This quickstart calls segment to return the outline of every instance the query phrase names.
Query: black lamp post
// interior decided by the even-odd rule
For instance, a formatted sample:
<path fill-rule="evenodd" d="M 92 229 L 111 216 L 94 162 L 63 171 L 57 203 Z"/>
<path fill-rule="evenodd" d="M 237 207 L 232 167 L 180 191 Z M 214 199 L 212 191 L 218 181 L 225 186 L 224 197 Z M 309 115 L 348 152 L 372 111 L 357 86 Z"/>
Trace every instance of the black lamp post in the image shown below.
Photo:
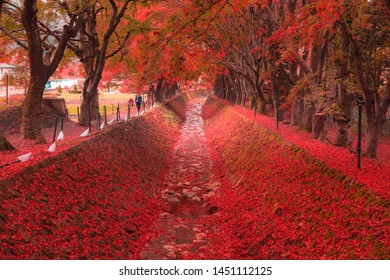
<path fill-rule="evenodd" d="M 100 130 L 100 116 L 99 107 L 96 107 L 96 130 Z"/>
<path fill-rule="evenodd" d="M 9 85 L 9 80 L 8 73 L 6 73 L 6 103 L 8 106 L 9 98 L 9 91 L 8 93 Z"/>
<path fill-rule="evenodd" d="M 105 104 L 103 107 L 104 117 L 104 122 L 106 126 L 107 123 L 107 109 Z"/>
<path fill-rule="evenodd" d="M 118 101 L 117 108 L 117 123 L 119 123 L 120 117 L 120 105 Z"/>
<path fill-rule="evenodd" d="M 361 166 L 361 143 L 362 125 L 362 108 L 365 103 L 365 102 L 362 96 L 358 96 L 357 98 L 358 110 L 358 130 L 357 149 L 357 153 L 358 157 L 357 166 L 359 170 Z"/>
<path fill-rule="evenodd" d="M 88 123 L 89 131 L 90 133 L 92 129 L 91 126 L 91 92 L 88 91 L 86 92 L 87 96 L 88 104 L 87 102 L 88 108 L 87 108 L 88 110 Z"/>
<path fill-rule="evenodd" d="M 280 93 L 279 90 L 274 90 L 275 102 L 275 109 L 276 121 L 276 125 L 277 131 L 279 126 L 278 124 L 279 120 L 278 115 L 279 97 Z"/>
<path fill-rule="evenodd" d="M 256 117 L 257 109 L 257 91 L 255 91 L 254 104 L 254 117 Z"/>
<path fill-rule="evenodd" d="M 58 116 L 57 116 L 55 120 L 55 124 L 54 129 L 53 139 L 52 143 L 56 142 L 55 141 L 56 134 L 57 130 Z"/>

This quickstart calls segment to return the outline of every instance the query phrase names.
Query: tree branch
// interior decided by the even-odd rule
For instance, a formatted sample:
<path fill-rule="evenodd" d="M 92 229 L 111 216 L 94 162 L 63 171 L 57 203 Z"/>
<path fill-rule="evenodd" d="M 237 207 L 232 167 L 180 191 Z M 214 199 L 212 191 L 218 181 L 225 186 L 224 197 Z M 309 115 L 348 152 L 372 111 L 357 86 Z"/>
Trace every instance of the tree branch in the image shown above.
<path fill-rule="evenodd" d="M 26 50 L 28 50 L 28 46 L 26 44 L 16 37 L 11 33 L 5 29 L 4 28 L 3 26 L 0 26 L 0 30 L 14 41 L 15 41 L 15 43 Z"/>
<path fill-rule="evenodd" d="M 194 23 L 203 16 L 206 12 L 210 10 L 215 6 L 220 3 L 220 1 L 216 1 L 210 5 L 196 16 L 196 17 L 190 20 L 183 25 L 170 36 L 168 37 L 166 41 L 167 43 L 177 34 L 186 28 L 189 24 Z M 222 8 L 220 10 L 230 1 L 228 0 L 227 0 L 222 4 Z"/>
<path fill-rule="evenodd" d="M 70 21 L 69 25 L 65 25 L 64 28 L 63 32 L 61 37 L 52 61 L 48 69 L 48 75 L 52 75 L 57 68 L 62 58 L 69 41 L 71 37 L 74 37 L 79 29 L 81 25 L 82 17 L 81 18 L 82 13 L 78 14 L 73 14 L 70 20 Z"/>
<path fill-rule="evenodd" d="M 114 56 L 114 55 L 123 50 L 124 47 L 126 42 L 128 39 L 130 35 L 130 31 L 128 31 L 124 39 L 122 44 L 121 45 L 120 39 L 117 33 L 115 31 L 114 34 L 115 34 L 119 44 L 119 47 L 114 51 L 110 54 L 105 57 L 107 59 Z M 123 58 L 123 53 L 122 56 Z"/>
<path fill-rule="evenodd" d="M 4 0 L 0 0 L 0 16 L 1 18 L 1 14 L 3 3 L 4 5 Z"/>

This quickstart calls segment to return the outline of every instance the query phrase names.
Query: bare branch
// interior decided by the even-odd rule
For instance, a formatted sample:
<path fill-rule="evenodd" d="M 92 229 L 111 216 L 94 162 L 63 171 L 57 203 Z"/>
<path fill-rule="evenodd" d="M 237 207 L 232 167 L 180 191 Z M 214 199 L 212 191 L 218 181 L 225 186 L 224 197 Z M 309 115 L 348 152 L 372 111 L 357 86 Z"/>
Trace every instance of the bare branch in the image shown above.
<path fill-rule="evenodd" d="M 215 6 L 220 3 L 220 1 L 216 1 L 212 3 L 208 6 L 208 7 L 199 13 L 196 17 L 192 19 L 187 22 L 174 32 L 173 33 L 172 35 L 168 37 L 166 42 L 168 43 L 170 41 L 179 33 L 186 28 L 189 24 L 197 22 L 202 16 L 206 14 L 206 12 L 210 10 Z M 226 0 L 222 5 L 221 9 L 220 9 L 214 18 L 216 18 L 219 12 L 226 6 L 229 1 L 230 0 Z"/>
<path fill-rule="evenodd" d="M 0 30 L 14 41 L 15 41 L 17 45 L 18 45 L 26 50 L 28 50 L 28 46 L 22 41 L 18 38 L 8 31 L 2 26 L 0 26 Z"/>
<path fill-rule="evenodd" d="M 114 33 L 116 36 L 117 40 L 119 44 L 119 47 L 114 51 L 110 54 L 108 55 L 106 55 L 106 59 L 110 58 L 111 57 L 112 57 L 119 52 L 121 52 L 122 51 L 124 47 L 126 42 L 128 39 L 130 35 L 130 31 L 128 31 L 121 45 L 120 39 L 117 33 L 115 31 Z M 122 56 L 123 58 L 123 54 L 122 52 Z"/>

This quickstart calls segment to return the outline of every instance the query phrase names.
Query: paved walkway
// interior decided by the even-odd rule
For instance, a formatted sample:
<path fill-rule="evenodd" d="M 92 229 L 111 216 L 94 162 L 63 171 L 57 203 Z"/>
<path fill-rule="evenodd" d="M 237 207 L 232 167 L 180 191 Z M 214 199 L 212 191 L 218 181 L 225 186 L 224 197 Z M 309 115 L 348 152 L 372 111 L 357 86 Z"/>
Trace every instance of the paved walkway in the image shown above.
<path fill-rule="evenodd" d="M 207 236 L 208 232 L 202 220 L 216 211 L 208 201 L 215 195 L 214 191 L 218 189 L 220 184 L 217 180 L 213 179 L 212 168 L 212 164 L 203 129 L 203 120 L 201 116 L 201 108 L 205 99 L 200 99 L 187 102 L 187 113 L 186 120 L 182 127 L 182 131 L 181 136 L 174 149 L 169 172 L 165 180 L 166 187 L 161 193 L 162 199 L 167 201 L 168 206 L 165 212 L 161 213 L 159 218 L 155 223 L 155 230 L 161 233 L 147 245 L 141 255 L 141 259 L 181 259 L 202 258 L 202 250 L 208 250 L 207 246 L 208 240 Z"/>

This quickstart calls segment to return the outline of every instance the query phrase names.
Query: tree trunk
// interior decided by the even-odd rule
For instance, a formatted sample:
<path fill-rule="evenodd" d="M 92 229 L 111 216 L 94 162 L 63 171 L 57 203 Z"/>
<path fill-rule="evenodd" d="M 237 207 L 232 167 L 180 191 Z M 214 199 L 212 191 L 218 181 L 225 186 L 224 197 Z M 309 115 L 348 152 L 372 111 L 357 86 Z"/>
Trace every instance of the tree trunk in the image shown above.
<path fill-rule="evenodd" d="M 171 84 L 169 84 L 165 81 L 163 85 L 162 92 L 163 92 L 164 100 L 167 99 L 168 99 L 175 95 L 175 94 L 177 87 L 177 83 Z"/>
<path fill-rule="evenodd" d="M 241 84 L 242 94 L 241 99 L 241 103 L 240 105 L 244 107 L 245 107 L 247 99 L 248 94 L 245 82 L 245 80 L 243 80 L 239 83 Z"/>
<path fill-rule="evenodd" d="M 373 158 L 377 158 L 377 149 L 379 142 L 380 133 L 382 128 L 386 121 L 386 117 L 390 104 L 390 77 L 388 75 L 385 95 L 381 105 L 375 115 L 368 110 L 370 104 L 366 104 L 367 120 L 367 126 L 366 141 L 365 150 L 363 155 Z"/>
<path fill-rule="evenodd" d="M 293 102 L 292 107 L 291 121 L 291 125 L 295 125 L 298 126 L 302 125 L 303 121 L 303 116 L 304 108 L 303 99 L 301 98 Z"/>
<path fill-rule="evenodd" d="M 315 113 L 313 117 L 312 132 L 312 137 L 321 141 L 326 141 L 328 140 L 327 135 L 327 131 L 325 130 L 326 114 L 322 113 Z"/>
<path fill-rule="evenodd" d="M 95 84 L 88 87 L 84 87 L 83 92 L 83 97 L 81 106 L 80 123 L 81 126 L 87 126 L 88 124 L 88 114 L 89 114 L 88 110 L 88 106 L 90 106 L 90 119 L 95 121 L 96 117 L 96 107 L 97 109 L 99 105 L 98 96 L 98 88 L 96 84 Z"/>
<path fill-rule="evenodd" d="M 221 76 L 217 78 L 217 80 L 215 88 L 215 93 L 218 98 L 221 98 L 222 84 L 221 80 Z"/>
<path fill-rule="evenodd" d="M 256 105 L 258 109 L 256 110 L 260 113 L 264 115 L 269 115 L 267 110 L 266 107 L 267 104 L 261 100 L 259 99 L 261 98 L 257 98 L 257 105 Z"/>
<path fill-rule="evenodd" d="M 88 123 L 88 106 L 90 109 L 91 120 L 96 118 L 96 108 L 99 106 L 98 101 L 98 87 L 101 80 L 103 71 L 105 66 L 106 59 L 113 56 L 123 48 L 126 41 L 130 35 L 130 31 L 127 31 L 127 34 L 123 40 L 119 45 L 118 49 L 110 54 L 107 54 L 109 45 L 111 38 L 118 26 L 125 13 L 130 2 L 130 0 L 124 0 L 120 9 L 114 1 L 108 1 L 111 5 L 112 9 L 108 14 L 109 20 L 108 26 L 106 26 L 104 34 L 99 34 L 103 37 L 99 36 L 96 25 L 97 23 L 97 14 L 102 11 L 98 6 L 97 2 L 92 5 L 83 15 L 83 25 L 80 33 L 80 37 L 82 40 L 81 48 L 74 46 L 72 49 L 83 63 L 86 70 L 87 77 L 85 83 L 84 89 L 80 125 L 86 125 L 86 119 Z M 101 44 L 100 43 L 99 38 L 103 38 Z"/>
<path fill-rule="evenodd" d="M 158 80 L 157 85 L 155 91 L 155 98 L 156 102 L 161 102 L 163 101 L 162 94 L 161 90 L 162 90 L 163 77 L 160 77 Z"/>
<path fill-rule="evenodd" d="M 37 16 L 38 12 L 38 8 L 37 1 L 31 0 L 23 0 L 22 23 L 26 32 L 27 42 L 28 46 L 24 46 L 28 51 L 30 70 L 30 78 L 28 90 L 25 99 L 22 118 L 21 131 L 21 136 L 26 139 L 30 139 L 37 140 L 38 143 L 46 142 L 41 132 L 41 126 L 40 122 L 42 98 L 46 82 L 49 78 L 56 70 L 64 54 L 67 44 L 71 37 L 76 36 L 80 22 L 77 14 L 69 15 L 70 18 L 69 25 L 63 25 L 63 31 L 56 46 L 52 45 L 49 40 L 43 41 L 41 34 Z"/>
<path fill-rule="evenodd" d="M 81 105 L 80 124 L 82 126 L 89 126 L 88 120 L 94 120 L 96 116 L 95 109 L 98 105 L 97 98 L 98 100 L 97 94 L 98 90 L 97 87 L 98 83 L 95 82 L 96 76 L 96 71 L 98 64 L 98 59 L 99 41 L 97 37 L 96 24 L 96 12 L 93 10 L 84 11 L 83 18 L 83 25 L 80 31 L 81 46 L 79 51 L 76 53 L 83 64 L 86 78 L 84 82 L 82 97 L 83 97 Z M 87 109 L 90 108 L 90 111 Z"/>
<path fill-rule="evenodd" d="M 0 0 L 0 18 L 1 16 L 2 8 L 4 1 L 5 0 Z"/>
<path fill-rule="evenodd" d="M 236 105 L 240 105 L 241 103 L 243 92 L 240 80 L 238 79 L 240 78 L 236 78 L 235 81 L 236 94 L 235 95 L 235 103 Z"/>
<path fill-rule="evenodd" d="M 348 58 L 348 54 L 350 47 L 350 41 L 348 37 L 347 30 L 345 30 L 345 26 L 341 26 L 342 38 L 341 50 L 343 51 L 343 59 L 339 62 L 340 68 L 338 76 L 341 78 L 336 83 L 337 85 L 335 91 L 338 96 L 335 100 L 338 106 L 339 111 L 335 118 L 336 123 L 337 127 L 337 134 L 335 142 L 335 145 L 340 146 L 350 146 L 350 125 L 352 118 L 352 104 L 354 97 L 347 89 L 346 83 L 349 73 Z M 334 44 L 333 40 L 330 44 L 333 52 Z"/>
<path fill-rule="evenodd" d="M 163 100 L 165 100 L 169 98 L 169 94 L 167 81 L 165 80 L 164 79 L 162 86 L 162 92 Z"/>
<path fill-rule="evenodd" d="M 244 107 L 245 107 L 247 99 L 247 93 L 245 88 L 244 87 L 242 96 L 241 100 L 241 104 L 240 105 Z"/>
<path fill-rule="evenodd" d="M 233 77 L 234 78 L 230 73 L 227 77 L 226 75 L 227 92 L 227 100 L 232 104 L 234 104 L 235 94 L 234 81 Z"/>
<path fill-rule="evenodd" d="M 5 137 L 5 136 L 0 133 L 0 151 L 8 151 L 15 150 L 15 149 L 9 142 Z"/>
<path fill-rule="evenodd" d="M 37 143 L 47 143 L 41 132 L 41 128 L 42 98 L 47 78 L 34 76 L 35 77 L 31 77 L 27 93 L 25 99 L 22 115 L 21 130 L 21 136 L 25 139 L 32 139 L 37 141 Z"/>
<path fill-rule="evenodd" d="M 261 84 L 256 84 L 255 91 L 256 100 L 257 104 L 256 105 L 257 107 L 259 112 L 264 115 L 269 115 L 267 110 L 266 108 L 267 102 L 265 98 L 263 93 L 262 86 Z"/>
<path fill-rule="evenodd" d="M 302 128 L 310 132 L 312 131 L 313 116 L 315 112 L 315 108 L 313 103 L 310 101 L 305 101 L 304 104 L 304 110 L 303 117 Z"/>
<path fill-rule="evenodd" d="M 337 133 L 336 139 L 334 144 L 337 146 L 349 146 L 351 141 L 350 138 L 350 123 L 349 121 L 345 121 L 341 122 L 342 121 L 336 121 L 337 125 L 337 129 L 336 133 Z"/>
<path fill-rule="evenodd" d="M 227 82 L 226 76 L 223 76 L 223 99 L 226 100 L 228 98 L 229 86 Z"/>
<path fill-rule="evenodd" d="M 43 55 L 44 50 L 38 27 L 37 18 L 37 14 L 38 10 L 36 1 L 29 1 L 25 0 L 23 4 L 22 21 L 27 36 L 28 46 L 28 51 L 30 66 L 30 76 L 29 85 L 25 99 L 22 115 L 21 128 L 21 136 L 25 139 L 39 140 L 37 142 L 46 142 L 41 132 L 40 119 L 41 121 L 41 105 L 45 84 L 48 80 L 49 76 L 47 73 L 48 68 Z"/>
<path fill-rule="evenodd" d="M 98 100 L 98 93 L 97 89 L 93 91 L 89 91 L 84 88 L 83 92 L 83 96 L 81 105 L 80 124 L 82 126 L 87 126 L 89 125 L 88 120 L 89 122 L 89 113 L 90 115 L 90 120 L 92 120 L 96 119 L 96 109 L 97 109 L 99 105 Z M 90 107 L 90 111 L 88 111 L 88 107 Z"/>
<path fill-rule="evenodd" d="M 352 117 L 352 110 L 351 112 L 353 96 L 347 92 L 344 84 L 340 82 L 339 87 L 340 87 L 339 92 L 339 98 L 337 99 L 337 103 L 339 110 L 335 117 L 335 120 L 337 128 L 337 133 L 335 143 L 335 145 L 340 146 L 349 146 L 350 142 L 350 129 Z"/>
<path fill-rule="evenodd" d="M 367 124 L 368 126 L 366 137 L 365 149 L 363 155 L 372 158 L 377 158 L 377 149 L 379 142 L 379 138 L 381 130 L 382 125 L 371 125 Z"/>
<path fill-rule="evenodd" d="M 148 96 L 148 98 L 150 106 L 154 106 L 153 105 L 155 101 L 155 88 L 153 83 L 149 83 Z"/>
<path fill-rule="evenodd" d="M 83 96 L 81 106 L 80 121 L 80 125 L 83 126 L 88 126 L 88 120 L 95 120 L 97 116 L 96 115 L 96 110 L 99 106 L 98 97 L 98 90 L 96 86 L 92 85 L 86 85 L 89 84 L 85 82 L 84 85 L 82 96 Z M 88 111 L 88 107 L 90 107 L 90 112 Z M 90 113 L 90 118 L 89 116 Z"/>
<path fill-rule="evenodd" d="M 380 100 L 380 96 L 376 89 L 371 89 L 366 78 L 363 63 L 364 59 L 363 58 L 362 52 L 357 40 L 355 38 L 351 38 L 351 42 L 355 59 L 355 65 L 356 75 L 364 93 L 365 99 L 365 108 L 367 119 L 367 136 L 364 155 L 372 158 L 376 158 L 376 153 L 379 141 L 379 137 L 381 129 L 386 120 L 386 115 L 390 105 L 390 75 L 387 76 L 386 83 L 386 90 L 382 101 Z"/>
<path fill-rule="evenodd" d="M 390 95 L 389 93 L 387 100 L 384 100 L 382 105 L 378 111 L 376 116 L 371 112 L 367 108 L 368 107 L 374 107 L 367 104 L 366 106 L 367 124 L 367 131 L 366 136 L 367 136 L 365 148 L 364 155 L 372 158 L 376 158 L 376 153 L 377 147 L 379 143 L 379 138 L 381 130 L 386 120 L 386 113 L 388 109 L 390 101 Z M 386 88 L 390 88 L 389 84 Z"/>

